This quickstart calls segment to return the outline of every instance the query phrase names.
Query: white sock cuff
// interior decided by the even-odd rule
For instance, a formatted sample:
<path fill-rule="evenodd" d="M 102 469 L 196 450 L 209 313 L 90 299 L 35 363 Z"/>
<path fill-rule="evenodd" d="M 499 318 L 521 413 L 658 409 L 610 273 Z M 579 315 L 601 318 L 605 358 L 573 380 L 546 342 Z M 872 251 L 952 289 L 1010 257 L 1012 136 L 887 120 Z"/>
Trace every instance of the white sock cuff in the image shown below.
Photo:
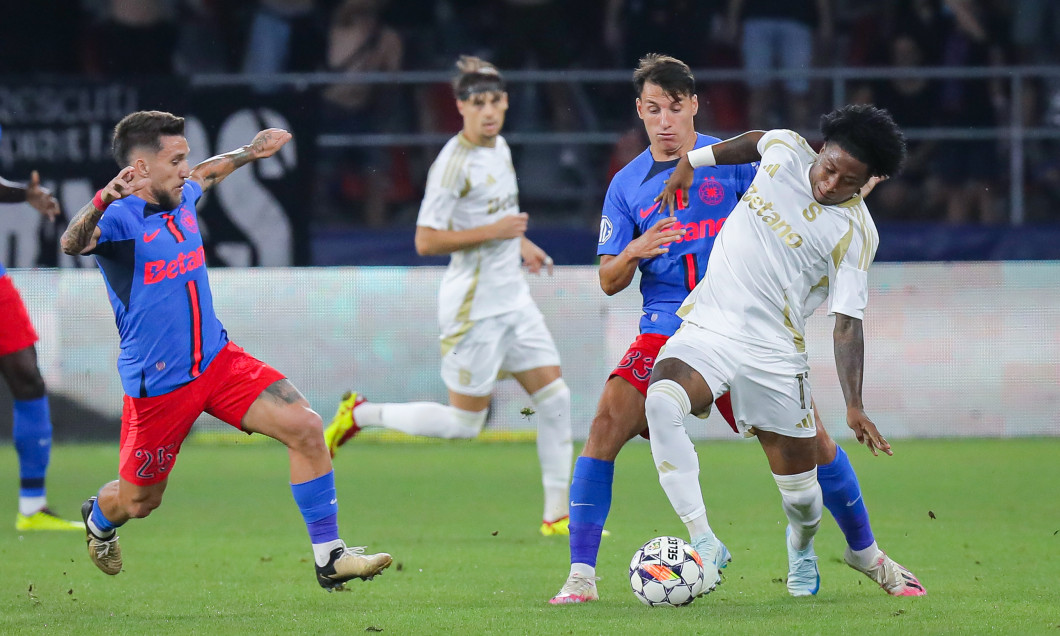
<path fill-rule="evenodd" d="M 812 491 L 817 485 L 817 468 L 815 467 L 807 472 L 791 475 L 782 475 L 772 474 L 782 494 L 798 494 L 803 492 Z"/>
<path fill-rule="evenodd" d="M 560 396 L 565 395 L 569 400 L 570 391 L 562 376 L 530 395 L 532 402 L 536 405 L 546 402 L 556 396 Z"/>
<path fill-rule="evenodd" d="M 469 411 L 450 406 L 455 420 L 462 426 L 479 431 L 484 427 L 487 419 L 488 409 L 477 411 Z"/>
<path fill-rule="evenodd" d="M 664 379 L 651 384 L 646 393 L 646 400 L 655 396 L 661 397 L 676 402 L 682 413 L 686 415 L 691 413 L 691 406 L 690 399 L 682 386 L 678 383 L 672 380 Z"/>

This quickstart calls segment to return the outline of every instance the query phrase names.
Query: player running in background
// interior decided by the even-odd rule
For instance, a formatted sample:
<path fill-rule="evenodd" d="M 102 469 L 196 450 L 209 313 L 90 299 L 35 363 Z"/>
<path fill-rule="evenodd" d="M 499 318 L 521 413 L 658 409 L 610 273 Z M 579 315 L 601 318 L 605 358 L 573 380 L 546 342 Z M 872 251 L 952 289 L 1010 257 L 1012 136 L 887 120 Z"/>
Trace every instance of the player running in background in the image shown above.
<path fill-rule="evenodd" d="M 383 427 L 413 435 L 443 438 L 474 438 L 483 430 L 498 371 L 510 373 L 530 395 L 538 424 L 537 445 L 545 497 L 541 532 L 545 535 L 567 535 L 569 483 L 573 451 L 570 417 L 570 391 L 561 376 L 560 358 L 542 315 L 532 298 L 520 263 L 536 274 L 544 267 L 552 274 L 552 259 L 525 237 L 528 216 L 519 209 L 516 177 L 508 145 L 500 134 L 509 102 L 503 78 L 495 67 L 475 57 L 462 56 L 457 65 L 461 73 L 452 81 L 457 108 L 463 119 L 463 129 L 446 143 L 430 170 L 414 236 L 417 252 L 422 255 L 452 255 L 438 292 L 442 356 L 441 375 L 449 393 L 449 405 L 425 402 L 396 404 L 368 403 L 357 392 L 345 395 L 325 435 L 332 454 L 363 427 Z"/>
<path fill-rule="evenodd" d="M 705 167 L 696 170 L 687 205 L 672 218 L 655 199 L 662 184 L 681 156 L 689 150 L 720 141 L 695 132 L 693 118 L 698 108 L 694 79 L 687 65 L 673 58 L 654 54 L 644 57 L 634 75 L 638 114 L 644 121 L 651 146 L 615 176 L 605 199 L 600 239 L 600 274 L 602 287 L 610 296 L 628 287 L 639 266 L 644 310 L 639 335 L 606 383 L 584 448 L 575 465 L 571 494 L 571 506 L 570 573 L 561 591 L 549 601 L 555 605 L 598 600 L 595 571 L 602 529 L 610 509 L 615 458 L 626 442 L 646 429 L 644 397 L 658 351 L 682 322 L 675 312 L 689 292 L 702 277 L 717 233 L 755 175 L 753 165 Z M 827 506 L 846 536 L 849 549 L 859 554 L 876 548 L 857 478 L 844 451 L 831 439 L 818 419 L 820 478 Z M 891 594 L 901 591 L 893 564 L 888 558 L 882 567 L 869 574 Z M 718 410 L 736 431 L 728 394 L 718 397 Z M 724 567 L 729 557 L 723 545 L 715 554 L 716 566 Z"/>
<path fill-rule="evenodd" d="M 706 274 L 678 311 L 685 322 L 660 352 L 644 402 L 653 455 L 663 488 L 705 562 L 724 548 L 709 526 L 699 482 L 699 461 L 683 423 L 687 414 L 706 414 L 715 399 L 731 389 L 733 411 L 740 429 L 759 438 L 779 490 L 788 522 L 786 543 L 789 557 L 788 590 L 792 596 L 816 595 L 820 582 L 813 542 L 821 518 L 822 488 L 818 482 L 818 447 L 804 338 L 804 321 L 825 298 L 836 322 L 833 334 L 837 372 L 847 404 L 847 424 L 873 452 L 892 450 L 862 408 L 863 346 L 862 320 L 868 297 L 868 272 L 878 244 L 876 229 L 859 192 L 871 178 L 897 174 L 905 155 L 904 137 L 887 112 L 871 106 L 847 106 L 822 117 L 823 147 L 818 155 L 799 135 L 787 130 L 753 131 L 730 140 L 692 150 L 681 159 L 658 199 L 666 208 L 681 207 L 681 192 L 694 183 L 695 168 L 762 161 L 753 183 L 730 216 L 710 258 Z M 886 557 L 874 544 L 863 550 L 846 549 L 845 562 L 879 581 L 890 594 L 916 596 L 925 592 L 913 575 Z M 902 579 L 889 587 L 888 575 Z"/>
<path fill-rule="evenodd" d="M 35 345 L 38 339 L 24 304 L 5 269 L 0 262 L 0 371 L 13 396 L 14 405 L 12 437 L 19 461 L 19 502 L 15 525 L 16 531 L 45 530 L 83 530 L 83 523 L 61 519 L 47 505 L 45 481 L 51 450 L 52 428 L 46 387 L 38 366 Z M 0 203 L 27 202 L 51 221 L 59 214 L 58 202 L 47 189 L 41 188 L 39 174 L 33 170 L 29 184 L 16 183 L 0 178 Z"/>
<path fill-rule="evenodd" d="M 310 534 L 318 583 L 326 589 L 338 588 L 352 578 L 370 579 L 392 563 L 389 554 L 363 555 L 364 548 L 348 548 L 339 537 L 334 475 L 319 416 L 289 380 L 230 341 L 214 311 L 195 205 L 205 191 L 245 164 L 274 155 L 292 136 L 286 131 L 272 128 L 259 132 L 248 146 L 211 158 L 189 169 L 183 118 L 159 111 L 140 111 L 124 117 L 114 129 L 114 157 L 124 169 L 73 218 L 61 240 L 67 254 L 95 254 L 115 313 L 121 344 L 118 367 L 125 393 L 120 448 L 119 479 L 108 483 L 82 505 L 90 557 L 103 572 L 114 575 L 121 571 L 122 561 L 116 530 L 131 518 L 143 518 L 159 506 L 182 443 L 203 411 L 249 434 L 256 432 L 277 439 L 289 448 L 291 490 Z"/>

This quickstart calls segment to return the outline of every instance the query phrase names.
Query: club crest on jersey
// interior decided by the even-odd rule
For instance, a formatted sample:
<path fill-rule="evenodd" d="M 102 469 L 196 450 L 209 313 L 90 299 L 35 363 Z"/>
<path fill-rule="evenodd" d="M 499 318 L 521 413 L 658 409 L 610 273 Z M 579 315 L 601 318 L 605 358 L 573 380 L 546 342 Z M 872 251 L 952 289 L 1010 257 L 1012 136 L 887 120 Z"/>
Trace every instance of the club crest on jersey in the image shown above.
<path fill-rule="evenodd" d="M 698 191 L 700 199 L 706 204 L 713 206 L 718 205 L 724 201 L 725 197 L 725 192 L 724 188 L 718 180 L 713 177 L 707 177 L 702 183 Z"/>
<path fill-rule="evenodd" d="M 179 221 L 181 225 L 187 230 L 194 233 L 198 233 L 198 227 L 195 217 L 188 208 L 181 206 L 181 213 Z"/>
<path fill-rule="evenodd" d="M 611 237 L 613 233 L 613 223 L 605 216 L 603 216 L 601 222 L 599 238 L 599 244 L 602 245 L 606 243 Z"/>

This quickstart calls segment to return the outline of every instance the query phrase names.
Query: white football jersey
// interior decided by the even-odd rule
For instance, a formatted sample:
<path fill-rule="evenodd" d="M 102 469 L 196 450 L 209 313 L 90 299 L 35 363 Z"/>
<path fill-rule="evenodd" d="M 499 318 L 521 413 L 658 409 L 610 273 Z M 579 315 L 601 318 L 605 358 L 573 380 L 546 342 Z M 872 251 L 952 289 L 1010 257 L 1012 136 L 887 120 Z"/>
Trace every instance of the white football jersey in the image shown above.
<path fill-rule="evenodd" d="M 430 168 L 423 200 L 418 214 L 417 225 L 442 230 L 465 230 L 490 224 L 503 217 L 519 213 L 517 182 L 509 146 L 499 135 L 493 148 L 475 145 L 459 133 L 447 142 Z M 517 238 L 485 242 L 475 247 L 453 252 L 439 290 L 439 320 L 444 332 L 464 323 L 512 311 L 532 302 L 527 282 L 521 268 L 521 241 Z"/>
<path fill-rule="evenodd" d="M 789 352 L 805 352 L 805 320 L 827 298 L 828 310 L 862 320 L 868 297 L 867 273 L 878 246 L 878 232 L 860 195 L 838 205 L 822 205 L 814 200 L 808 175 L 817 155 L 801 136 L 789 130 L 774 130 L 765 134 L 757 144 L 762 160 L 752 184 L 728 218 L 713 247 L 704 278 L 691 293 L 677 314 L 687 321 L 737 340 Z"/>

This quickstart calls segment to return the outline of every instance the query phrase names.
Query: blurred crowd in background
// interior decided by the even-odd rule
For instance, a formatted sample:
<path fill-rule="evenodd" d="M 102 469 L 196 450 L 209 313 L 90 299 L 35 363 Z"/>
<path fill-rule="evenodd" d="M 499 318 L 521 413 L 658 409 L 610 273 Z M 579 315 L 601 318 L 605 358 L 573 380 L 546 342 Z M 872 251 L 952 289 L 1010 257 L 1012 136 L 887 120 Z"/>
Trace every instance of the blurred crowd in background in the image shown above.
<path fill-rule="evenodd" d="M 976 67 L 1060 64 L 1060 2 L 1051 0 L 335 0 L 42 0 L 7 4 L 0 28 L 0 75 L 57 74 L 96 78 L 175 74 L 451 70 L 459 53 L 479 55 L 505 70 L 600 69 L 631 70 L 645 52 L 671 53 L 697 70 L 746 69 L 748 80 L 711 82 L 699 74 L 700 131 L 722 136 L 752 128 L 786 127 L 813 133 L 817 116 L 833 107 L 830 82 L 792 77 L 778 83 L 752 79 L 753 70 L 772 68 L 777 59 L 797 60 L 809 67 Z M 505 132 L 606 131 L 625 134 L 613 145 L 514 146 L 524 208 L 572 224 L 594 224 L 609 176 L 646 147 L 629 84 L 556 84 L 512 86 L 512 106 Z M 989 224 L 1007 222 L 1008 160 L 1006 140 L 913 141 L 905 174 L 879 188 L 871 205 L 878 220 Z M 312 185 L 315 224 L 384 226 L 414 222 L 425 174 L 438 147 L 383 147 L 322 149 Z M 1008 126 L 1013 117 L 1010 84 L 1002 79 L 913 79 L 851 81 L 846 88 L 849 101 L 868 101 L 889 108 L 903 128 L 990 128 Z M 447 85 L 332 85 L 319 92 L 320 131 L 340 134 L 454 132 L 461 126 Z M 1057 221 L 1060 207 L 1060 143 L 1048 138 L 1027 141 L 1026 221 L 1033 223 Z M 1060 127 L 1060 76 L 1025 82 L 1020 117 L 1027 127 Z"/>

